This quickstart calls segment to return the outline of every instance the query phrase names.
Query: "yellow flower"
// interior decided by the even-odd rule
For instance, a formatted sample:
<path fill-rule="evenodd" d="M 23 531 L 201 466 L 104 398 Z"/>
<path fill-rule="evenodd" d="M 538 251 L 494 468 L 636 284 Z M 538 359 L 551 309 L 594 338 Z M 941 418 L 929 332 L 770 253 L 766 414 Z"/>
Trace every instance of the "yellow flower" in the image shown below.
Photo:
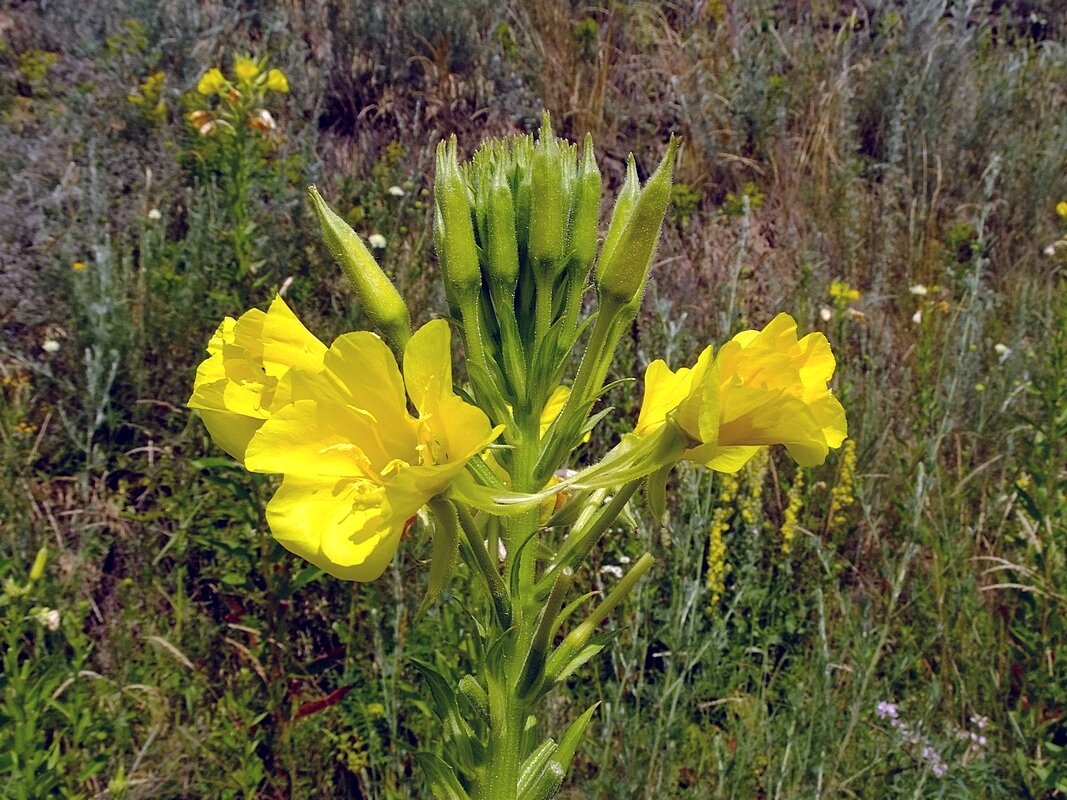
<path fill-rule="evenodd" d="M 831 298 L 839 300 L 850 301 L 856 301 L 861 298 L 861 294 L 858 290 L 851 287 L 847 282 L 839 281 L 832 281 L 830 285 L 829 291 Z"/>
<path fill-rule="evenodd" d="M 827 387 L 836 364 L 825 336 L 815 332 L 798 341 L 796 323 L 788 314 L 779 314 L 763 331 L 747 330 L 736 335 L 713 359 L 711 346 L 704 350 L 693 367 L 672 372 L 662 360 L 654 361 L 646 370 L 644 396 L 635 434 L 644 437 L 657 432 L 672 417 L 693 443 L 683 457 L 719 471 L 735 472 L 764 446 L 781 443 L 798 463 L 808 467 L 824 462 L 830 448 L 840 447 L 848 432 L 843 408 Z"/>
<path fill-rule="evenodd" d="M 268 90 L 284 93 L 289 93 L 289 86 L 287 78 L 281 69 L 269 69 L 264 87 Z"/>
<path fill-rule="evenodd" d="M 256 78 L 260 74 L 260 69 L 256 61 L 250 58 L 242 56 L 236 56 L 234 63 L 234 74 L 239 81 L 250 81 Z"/>
<path fill-rule="evenodd" d="M 220 69 L 216 68 L 210 68 L 200 79 L 197 86 L 197 91 L 202 95 L 208 96 L 220 93 L 227 84 L 227 82 Z"/>
<path fill-rule="evenodd" d="M 266 313 L 255 308 L 236 320 L 227 316 L 208 344 L 209 357 L 198 368 L 189 407 L 199 409 L 205 424 L 216 443 L 236 459 L 243 460 L 250 439 L 271 414 L 291 399 L 291 381 L 285 378 L 291 369 L 314 374 L 322 369 L 326 346 L 308 331 L 280 297 L 276 297 Z"/>
<path fill-rule="evenodd" d="M 86 262 L 82 261 L 74 261 L 71 265 L 71 270 L 78 272 L 85 271 L 88 266 Z"/>
<path fill-rule="evenodd" d="M 1055 206 L 1057 215 L 1064 219 L 1067 219 L 1067 201 L 1061 201 Z"/>
<path fill-rule="evenodd" d="M 453 392 L 449 327 L 444 320 L 432 321 L 413 334 L 404 351 L 403 378 L 390 348 L 373 332 L 342 334 L 323 356 L 321 372 L 294 369 L 288 373 L 289 404 L 277 409 L 277 401 L 248 444 L 244 464 L 251 471 L 283 474 L 282 483 L 265 510 L 273 536 L 286 548 L 340 579 L 366 581 L 379 577 L 393 557 L 407 521 L 433 497 L 445 491 L 470 458 L 483 451 L 503 428 L 493 428 L 485 414 Z M 408 397 L 419 414 L 414 416 L 408 411 Z"/>

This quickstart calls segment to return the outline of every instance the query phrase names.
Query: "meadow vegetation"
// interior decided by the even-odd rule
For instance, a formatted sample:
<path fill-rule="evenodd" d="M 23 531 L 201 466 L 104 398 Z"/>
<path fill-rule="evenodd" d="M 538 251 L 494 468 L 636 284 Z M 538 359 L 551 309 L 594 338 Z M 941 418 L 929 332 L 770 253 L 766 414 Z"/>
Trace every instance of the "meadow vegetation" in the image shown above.
<path fill-rule="evenodd" d="M 430 548 L 418 524 L 390 569 L 374 584 L 341 583 L 289 555 L 269 537 L 263 513 L 272 478 L 245 472 L 218 450 L 186 403 L 205 344 L 221 318 L 267 302 L 278 290 L 322 339 L 369 325 L 322 242 L 304 191 L 312 182 L 368 242 L 421 323 L 444 308 L 432 249 L 432 155 L 440 138 L 455 133 L 468 155 L 485 136 L 533 130 L 547 108 L 559 133 L 577 141 L 591 131 L 607 186 L 617 190 L 631 149 L 646 176 L 674 132 L 683 138 L 672 207 L 642 312 L 617 368 L 626 377 L 662 353 L 673 366 L 782 310 L 830 338 L 839 362 L 834 391 L 848 410 L 850 440 L 821 467 L 802 470 L 774 450 L 733 476 L 686 468 L 674 472 L 663 523 L 634 513 L 631 526 L 612 532 L 582 585 L 608 587 L 622 565 L 649 549 L 659 560 L 626 608 L 614 650 L 582 668 L 557 703 L 561 721 L 600 701 L 564 796 L 610 798 L 1067 797 L 1067 14 L 1056 0 L 867 2 L 716 0 L 688 4 L 294 0 L 285 4 L 62 0 L 0 5 L 0 640 L 0 795 L 11 798 L 404 798 L 425 796 L 414 741 L 437 724 L 412 659 L 447 667 L 467 636 L 469 576 L 461 574 L 427 618 L 416 624 Z M 210 67 L 232 76 L 239 55 L 285 77 L 239 112 L 197 86 Z M 616 385 L 607 399 L 632 422 L 641 391 L 632 381 Z M 600 426 L 587 446 L 600 453 L 622 432 Z"/>

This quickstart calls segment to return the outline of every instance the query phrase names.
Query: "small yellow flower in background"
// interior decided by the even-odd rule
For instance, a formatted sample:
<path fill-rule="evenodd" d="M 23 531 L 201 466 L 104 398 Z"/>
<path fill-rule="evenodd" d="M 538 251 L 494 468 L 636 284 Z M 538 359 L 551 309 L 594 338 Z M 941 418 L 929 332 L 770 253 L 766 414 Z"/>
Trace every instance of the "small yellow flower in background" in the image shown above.
<path fill-rule="evenodd" d="M 849 440 L 844 443 L 837 480 L 831 492 L 829 518 L 829 531 L 839 531 L 847 522 L 847 510 L 855 501 L 854 491 L 856 462 L 856 440 Z"/>
<path fill-rule="evenodd" d="M 236 56 L 234 62 L 234 75 L 240 81 L 249 82 L 256 78 L 260 72 L 259 66 L 255 60 L 244 56 Z"/>
<path fill-rule="evenodd" d="M 500 434 L 483 412 L 453 392 L 449 328 L 445 320 L 434 320 L 413 334 L 404 351 L 403 376 L 389 347 L 376 335 L 365 331 L 341 335 L 328 350 L 305 328 L 279 297 L 267 313 L 252 310 L 237 320 L 226 319 L 209 345 L 210 358 L 201 364 L 189 406 L 199 408 L 215 441 L 252 471 L 282 474 L 282 483 L 265 509 L 272 534 L 284 547 L 338 578 L 368 582 L 380 576 L 394 555 L 406 523 L 429 500 L 447 489 L 469 459 L 484 450 Z M 408 397 L 418 412 L 417 418 L 408 411 Z"/>
<path fill-rule="evenodd" d="M 724 474 L 720 480 L 720 490 L 709 529 L 708 552 L 706 562 L 707 567 L 705 582 L 709 594 L 708 605 L 708 612 L 713 616 L 718 613 L 718 605 L 725 590 L 725 580 L 729 570 L 726 546 L 724 536 L 730 529 L 730 522 L 734 509 L 734 503 L 740 488 L 739 480 L 733 474 Z"/>
<path fill-rule="evenodd" d="M 75 261 L 71 263 L 71 269 L 76 272 L 80 272 L 84 271 L 88 268 L 88 264 L 83 261 Z"/>
<path fill-rule="evenodd" d="M 832 281 L 829 288 L 829 294 L 832 299 L 846 301 L 857 301 L 861 298 L 861 294 L 859 290 L 852 287 L 846 282 L 842 281 Z"/>
<path fill-rule="evenodd" d="M 781 552 L 785 555 L 790 555 L 792 548 L 792 543 L 798 530 L 800 514 L 802 510 L 804 501 L 803 489 L 804 485 L 804 472 L 798 469 L 795 475 L 787 496 L 787 505 L 783 514 L 783 521 L 780 529 L 781 539 Z M 852 440 L 845 444 L 847 449 Z"/>
<path fill-rule="evenodd" d="M 279 69 L 273 68 L 268 71 L 265 86 L 267 90 L 283 93 L 289 93 L 289 85 L 286 75 Z"/>
<path fill-rule="evenodd" d="M 216 68 L 211 68 L 201 77 L 197 85 L 197 92 L 202 95 L 207 96 L 220 93 L 226 87 L 228 83 L 220 69 Z"/>
<path fill-rule="evenodd" d="M 1055 206 L 1057 215 L 1064 219 L 1067 219 L 1067 201 L 1061 201 Z"/>
<path fill-rule="evenodd" d="M 234 458 L 242 462 L 250 439 L 272 412 L 291 400 L 292 381 L 288 374 L 292 369 L 314 374 L 322 370 L 326 346 L 308 331 L 280 297 L 274 300 L 266 313 L 254 308 L 236 320 L 227 316 L 208 344 L 209 358 L 199 365 L 189 407 L 199 409 L 205 424 L 216 443 Z"/>
<path fill-rule="evenodd" d="M 653 361 L 646 370 L 643 402 L 634 433 L 646 437 L 663 427 L 671 416 L 694 443 L 683 457 L 722 472 L 736 472 L 764 446 L 781 443 L 798 463 L 805 467 L 823 463 L 830 449 L 839 447 L 848 433 L 844 410 L 827 386 L 836 364 L 825 335 L 816 332 L 797 340 L 797 324 L 788 314 L 780 314 L 761 331 L 745 330 L 724 345 L 713 360 L 711 346 L 704 350 L 693 367 L 672 372 L 663 360 Z"/>

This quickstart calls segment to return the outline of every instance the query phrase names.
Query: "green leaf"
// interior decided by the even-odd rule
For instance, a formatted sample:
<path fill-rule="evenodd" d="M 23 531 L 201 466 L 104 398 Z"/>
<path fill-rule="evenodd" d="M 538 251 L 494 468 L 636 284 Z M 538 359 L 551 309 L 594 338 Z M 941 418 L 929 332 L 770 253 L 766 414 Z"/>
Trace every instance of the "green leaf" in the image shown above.
<path fill-rule="evenodd" d="M 473 731 L 460 711 L 455 695 L 450 684 L 432 665 L 411 658 L 411 662 L 420 673 L 428 686 L 432 695 L 435 714 L 445 723 L 457 761 L 461 767 L 472 770 L 481 764 L 484 754 L 484 746 L 476 738 Z"/>
<path fill-rule="evenodd" d="M 589 640 L 562 668 L 557 675 L 553 676 L 554 682 L 561 683 L 575 671 L 603 650 L 619 634 L 617 629 L 592 636 Z"/>
<path fill-rule="evenodd" d="M 661 521 L 666 511 L 666 481 L 673 464 L 659 468 L 650 474 L 646 480 L 645 494 L 650 509 L 656 521 Z"/>
<path fill-rule="evenodd" d="M 416 753 L 416 757 L 426 777 L 434 797 L 438 800 L 470 800 L 470 797 L 459 782 L 453 769 L 438 756 L 429 752 L 421 751 Z"/>
<path fill-rule="evenodd" d="M 589 722 L 600 705 L 599 701 L 591 706 L 569 726 L 561 740 L 555 755 L 554 760 L 559 763 L 565 774 L 569 768 L 574 755 Z"/>
<path fill-rule="evenodd" d="M 549 760 L 557 750 L 557 743 L 550 737 L 540 744 L 523 763 L 520 768 L 517 786 L 518 796 L 522 797 L 531 789 L 547 767 Z"/>
<path fill-rule="evenodd" d="M 415 616 L 416 621 L 422 618 L 449 583 L 454 573 L 459 540 L 459 524 L 454 507 L 448 503 L 433 503 L 433 508 L 435 524 L 432 539 L 431 563 L 427 590 Z"/>

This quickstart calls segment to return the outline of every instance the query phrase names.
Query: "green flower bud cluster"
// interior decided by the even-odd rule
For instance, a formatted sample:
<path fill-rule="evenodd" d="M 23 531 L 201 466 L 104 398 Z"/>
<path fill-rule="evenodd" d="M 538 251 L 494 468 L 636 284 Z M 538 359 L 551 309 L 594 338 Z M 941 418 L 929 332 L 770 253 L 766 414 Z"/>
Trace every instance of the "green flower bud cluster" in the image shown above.
<path fill-rule="evenodd" d="M 472 385 L 479 404 L 507 426 L 507 442 L 533 454 L 534 461 L 524 468 L 518 455 L 502 455 L 514 480 L 534 486 L 553 471 L 581 437 L 590 406 L 599 392 L 622 331 L 632 319 L 644 290 L 669 198 L 676 143 L 673 138 L 660 166 L 643 188 L 638 182 L 636 161 L 630 156 L 626 181 L 618 199 L 605 242 L 597 260 L 602 181 L 589 136 L 581 147 L 555 136 L 547 113 L 537 136 L 525 135 L 487 141 L 467 163 L 460 164 L 455 137 L 438 145 L 435 186 L 435 243 L 450 306 L 462 324 Z M 560 384 L 584 329 L 580 319 L 593 268 L 600 310 L 570 398 L 546 441 L 553 441 L 552 455 L 542 454 L 540 427 L 544 407 Z"/>

